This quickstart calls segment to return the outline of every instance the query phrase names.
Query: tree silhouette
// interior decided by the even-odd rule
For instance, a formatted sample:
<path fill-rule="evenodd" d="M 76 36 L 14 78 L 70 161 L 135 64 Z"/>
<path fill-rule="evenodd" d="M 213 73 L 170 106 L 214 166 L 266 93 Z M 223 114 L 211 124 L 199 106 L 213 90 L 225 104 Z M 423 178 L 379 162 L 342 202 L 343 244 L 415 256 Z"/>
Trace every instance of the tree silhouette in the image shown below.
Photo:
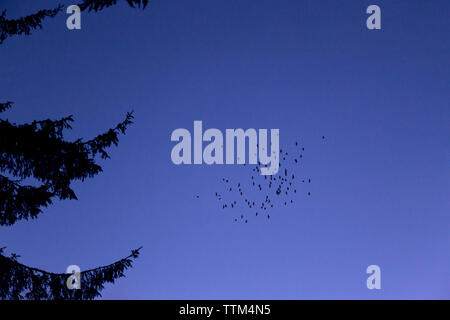
<path fill-rule="evenodd" d="M 33 29 L 42 29 L 42 21 L 47 17 L 53 17 L 62 10 L 63 6 L 59 4 L 56 8 L 49 10 L 41 10 L 34 14 L 22 18 L 9 20 L 6 19 L 6 10 L 3 11 L 0 16 L 0 44 L 2 44 L 6 38 L 14 35 L 18 35 L 22 34 L 29 35 Z M 86 0 L 78 5 L 81 11 L 99 11 L 117 4 L 117 0 Z M 150 0 L 125 0 L 131 7 L 135 8 L 135 6 L 145 8 Z"/>
<path fill-rule="evenodd" d="M 123 121 L 114 127 L 90 140 L 79 139 L 75 141 L 64 140 L 64 130 L 71 129 L 73 115 L 57 120 L 45 120 L 22 124 L 11 123 L 7 120 L 0 119 L 0 226 L 10 226 L 21 220 L 36 219 L 43 209 L 52 204 L 53 200 L 78 199 L 71 185 L 73 181 L 94 177 L 103 170 L 96 160 L 99 156 L 103 159 L 110 158 L 106 150 L 113 145 L 117 146 L 120 134 L 125 134 L 127 127 L 132 123 L 133 115 L 130 111 Z M 100 296 L 105 283 L 114 283 L 117 278 L 124 277 L 124 271 L 131 267 L 133 260 L 137 258 L 141 248 L 131 251 L 130 255 L 109 265 L 81 272 L 81 288 L 76 290 L 69 289 L 67 284 L 70 274 L 48 272 L 21 264 L 18 260 L 19 256 L 14 253 L 7 257 L 4 248 L 0 248 L 0 299 L 93 299 Z M 41 29 L 43 20 L 48 17 L 54 17 L 64 8 L 60 5 L 54 9 L 44 10 L 22 18 L 10 20 L 6 19 L 6 9 L 0 14 L 0 44 L 9 37 L 22 34 L 29 35 L 33 29 Z M 78 5 L 82 11 L 98 11 L 116 4 L 118 0 L 86 0 Z M 124 0 L 132 7 L 146 7 L 148 0 Z M 13 103 L 8 101 L 0 104 L 0 113 L 4 112 L 12 107 Z M 26 185 L 23 181 L 31 178 L 36 181 L 36 185 Z"/>

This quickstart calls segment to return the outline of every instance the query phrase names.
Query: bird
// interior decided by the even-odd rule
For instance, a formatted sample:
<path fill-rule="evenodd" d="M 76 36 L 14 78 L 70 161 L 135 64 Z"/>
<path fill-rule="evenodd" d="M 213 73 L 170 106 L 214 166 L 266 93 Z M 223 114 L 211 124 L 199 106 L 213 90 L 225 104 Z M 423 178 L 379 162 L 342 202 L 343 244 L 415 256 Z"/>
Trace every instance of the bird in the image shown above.
<path fill-rule="evenodd" d="M 219 190 L 215 192 L 216 198 L 222 205 L 223 209 L 228 208 L 231 210 L 243 210 L 238 204 L 244 200 L 245 205 L 244 210 L 256 208 L 260 208 L 258 212 L 253 211 L 254 217 L 258 217 L 261 211 L 266 212 L 268 220 L 277 207 L 283 206 L 293 205 L 296 198 L 304 194 L 296 191 L 299 189 L 299 183 L 312 182 L 312 177 L 301 177 L 299 173 L 300 168 L 299 164 L 304 155 L 305 147 L 301 145 L 297 139 L 291 149 L 287 147 L 279 149 L 279 168 L 280 172 L 275 175 L 260 175 L 260 169 L 269 166 L 260 163 L 259 161 L 254 165 L 249 165 L 249 175 L 244 175 L 234 184 L 229 183 L 234 180 L 226 177 L 221 177 L 227 191 L 226 196 L 222 197 Z M 243 219 L 246 215 L 240 214 L 242 221 L 246 223 L 250 221 L 250 218 Z M 310 196 L 311 192 L 307 190 L 307 195 Z M 241 180 L 242 177 L 248 181 Z M 232 198 L 235 196 L 239 198 Z"/>

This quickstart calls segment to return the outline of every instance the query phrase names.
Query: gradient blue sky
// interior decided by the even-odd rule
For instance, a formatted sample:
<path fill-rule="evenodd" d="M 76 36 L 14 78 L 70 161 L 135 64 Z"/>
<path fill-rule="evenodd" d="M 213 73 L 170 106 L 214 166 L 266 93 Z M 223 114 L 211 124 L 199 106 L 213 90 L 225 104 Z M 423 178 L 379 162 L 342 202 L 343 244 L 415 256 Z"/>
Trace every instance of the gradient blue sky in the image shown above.
<path fill-rule="evenodd" d="M 20 253 L 22 263 L 62 273 L 70 263 L 85 269 L 109 263 L 128 254 L 130 250 L 144 245 L 141 256 L 125 277 L 103 291 L 104 299 L 409 299 L 450 298 L 449 134 L 450 98 L 450 2 L 445 0 L 424 1 L 307 0 L 297 1 L 195 0 L 152 0 L 145 11 L 131 9 L 124 3 L 98 13 L 83 13 L 81 31 L 66 30 L 66 12 L 44 22 L 44 29 L 29 36 L 10 37 L 0 48 L 0 84 L 2 100 L 14 100 L 14 109 L 0 115 L 16 122 L 75 115 L 75 125 L 68 138 L 91 137 L 122 120 L 127 110 L 135 110 L 135 123 L 111 152 L 112 159 L 101 162 L 105 171 L 96 178 L 74 185 L 80 201 L 57 202 L 36 220 L 2 228 L 0 239 L 10 252 Z M 193 120 L 202 120 L 205 128 L 279 128 L 282 148 L 300 138 L 306 148 L 301 175 L 313 177 L 308 198 L 303 189 L 293 207 L 275 209 L 271 219 L 252 219 L 249 224 L 234 223 L 235 213 L 222 211 L 213 194 L 222 188 L 220 180 L 223 176 L 236 180 L 248 175 L 248 166 L 174 166 L 170 159 L 170 132 L 181 127 L 192 130 Z M 0 1 L 0 9 L 6 8 L 10 18 L 26 15 L 41 9 L 55 7 L 58 1 Z M 377 3 L 382 9 L 382 31 L 366 30 L 366 7 Z M 382 290 L 367 290 L 365 267 L 373 264 L 381 266 Z M 76 1 L 60 1 L 66 6 Z"/>

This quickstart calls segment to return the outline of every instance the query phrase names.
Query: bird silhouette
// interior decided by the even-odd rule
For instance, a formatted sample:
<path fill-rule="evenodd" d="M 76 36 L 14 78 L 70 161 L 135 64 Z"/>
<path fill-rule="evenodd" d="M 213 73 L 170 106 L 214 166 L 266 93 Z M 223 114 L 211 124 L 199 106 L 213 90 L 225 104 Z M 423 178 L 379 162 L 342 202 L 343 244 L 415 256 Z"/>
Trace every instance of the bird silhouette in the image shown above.
<path fill-rule="evenodd" d="M 234 184 L 231 183 L 232 179 L 223 177 L 221 181 L 225 184 L 227 197 L 223 197 L 219 191 L 215 191 L 215 195 L 217 200 L 222 203 L 222 209 L 233 210 L 237 210 L 240 215 L 240 219 L 234 217 L 234 222 L 250 222 L 250 217 L 256 218 L 260 216 L 258 212 L 253 211 L 255 215 L 246 215 L 247 210 L 251 210 L 256 207 L 261 211 L 269 211 L 272 213 L 278 213 L 277 207 L 286 207 L 294 204 L 294 198 L 299 197 L 303 194 L 296 191 L 301 187 L 299 183 L 304 184 L 307 180 L 308 184 L 312 183 L 312 177 L 302 177 L 301 171 L 303 166 L 301 160 L 303 158 L 305 147 L 300 144 L 299 141 L 294 141 L 293 147 L 285 146 L 280 150 L 279 172 L 275 175 L 260 175 L 261 168 L 268 166 L 262 164 L 258 161 L 256 165 L 250 165 L 251 170 L 249 175 L 245 179 L 245 174 L 241 176 L 238 182 Z M 307 195 L 311 197 L 311 192 L 306 190 Z M 267 212 L 266 216 L 269 220 L 271 215 Z M 303 184 L 303 189 L 307 186 Z"/>

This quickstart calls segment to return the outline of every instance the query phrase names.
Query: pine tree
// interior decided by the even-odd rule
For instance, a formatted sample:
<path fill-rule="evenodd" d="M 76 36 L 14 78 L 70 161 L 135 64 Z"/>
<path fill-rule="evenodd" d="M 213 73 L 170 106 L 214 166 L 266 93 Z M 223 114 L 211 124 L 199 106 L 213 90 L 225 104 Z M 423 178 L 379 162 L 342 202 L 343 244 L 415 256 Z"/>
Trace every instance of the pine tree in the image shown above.
<path fill-rule="evenodd" d="M 110 158 L 106 150 L 113 145 L 117 146 L 120 134 L 125 134 L 127 128 L 132 123 L 133 115 L 131 111 L 126 115 L 125 119 L 114 127 L 90 140 L 79 139 L 75 141 L 64 140 L 64 130 L 72 129 L 73 115 L 55 121 L 50 119 L 21 124 L 10 123 L 7 119 L 0 119 L 0 226 L 10 226 L 21 220 L 35 219 L 55 200 L 78 199 L 71 186 L 71 182 L 94 177 L 103 170 L 96 160 L 98 156 L 103 159 Z M 105 283 L 114 283 L 117 278 L 124 277 L 124 271 L 131 267 L 133 260 L 137 258 L 141 248 L 131 251 L 130 255 L 109 265 L 81 272 L 81 289 L 73 290 L 67 288 L 69 274 L 49 272 L 21 264 L 18 260 L 20 256 L 16 254 L 6 255 L 5 248 L 0 248 L 0 299 L 93 299 L 100 296 Z M 6 10 L 0 14 L 0 44 L 9 37 L 22 34 L 29 35 L 33 29 L 41 29 L 43 20 L 48 17 L 55 17 L 62 9 L 62 5 L 50 10 L 41 10 L 37 13 L 18 19 L 6 20 Z M 98 11 L 116 4 L 118 0 L 85 0 L 79 6 L 82 11 Z M 148 0 L 124 0 L 132 7 L 146 7 Z M 7 111 L 14 104 L 10 101 L 0 103 L 0 113 Z M 33 178 L 37 185 L 26 185 L 23 180 Z"/>
<path fill-rule="evenodd" d="M 60 5 L 55 8 L 50 10 L 41 10 L 34 14 L 18 19 L 14 19 L 10 20 L 6 19 L 6 9 L 0 15 L 0 44 L 2 44 L 7 37 L 23 34 L 30 35 L 33 29 L 42 29 L 42 21 L 47 17 L 54 17 L 62 10 L 63 6 Z M 86 0 L 78 5 L 81 11 L 99 11 L 117 4 L 117 0 Z M 125 0 L 129 6 L 135 8 L 135 6 L 145 8 L 150 0 Z"/>

